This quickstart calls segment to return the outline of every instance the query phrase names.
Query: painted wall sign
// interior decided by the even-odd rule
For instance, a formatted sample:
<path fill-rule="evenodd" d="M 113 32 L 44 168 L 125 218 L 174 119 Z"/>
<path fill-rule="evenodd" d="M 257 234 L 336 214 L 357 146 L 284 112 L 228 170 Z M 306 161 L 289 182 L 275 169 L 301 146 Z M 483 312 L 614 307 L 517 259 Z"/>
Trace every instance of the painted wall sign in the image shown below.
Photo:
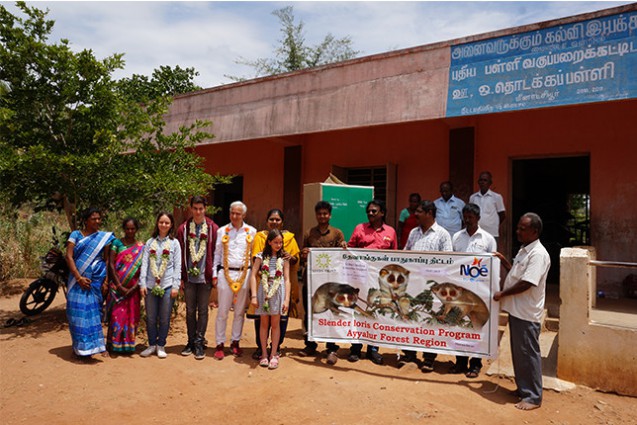
<path fill-rule="evenodd" d="M 628 12 L 525 33 L 452 46 L 446 116 L 472 115 L 553 106 L 632 98 L 637 97 L 637 12 Z"/>

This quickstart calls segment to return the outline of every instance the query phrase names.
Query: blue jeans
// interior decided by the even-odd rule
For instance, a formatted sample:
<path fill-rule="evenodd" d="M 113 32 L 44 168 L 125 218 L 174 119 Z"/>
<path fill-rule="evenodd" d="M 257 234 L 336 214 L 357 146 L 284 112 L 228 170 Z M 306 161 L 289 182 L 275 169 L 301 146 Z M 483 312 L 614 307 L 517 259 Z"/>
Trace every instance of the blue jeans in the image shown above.
<path fill-rule="evenodd" d="M 145 299 L 147 329 L 149 346 L 156 345 L 161 346 L 165 346 L 170 324 L 170 319 L 173 302 L 171 296 L 171 288 L 166 288 L 164 294 L 161 298 L 152 294 L 149 289 Z"/>

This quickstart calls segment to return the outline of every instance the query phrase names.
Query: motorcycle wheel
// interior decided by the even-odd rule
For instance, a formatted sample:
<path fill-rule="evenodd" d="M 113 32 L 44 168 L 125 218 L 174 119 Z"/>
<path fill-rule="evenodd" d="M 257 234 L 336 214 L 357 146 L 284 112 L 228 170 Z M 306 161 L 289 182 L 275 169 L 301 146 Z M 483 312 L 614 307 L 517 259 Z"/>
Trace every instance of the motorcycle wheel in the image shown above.
<path fill-rule="evenodd" d="M 49 279 L 44 278 L 40 278 L 31 283 L 22 296 L 20 300 L 19 306 L 22 313 L 28 316 L 30 316 L 38 314 L 45 310 L 53 301 L 57 292 L 57 284 Z"/>

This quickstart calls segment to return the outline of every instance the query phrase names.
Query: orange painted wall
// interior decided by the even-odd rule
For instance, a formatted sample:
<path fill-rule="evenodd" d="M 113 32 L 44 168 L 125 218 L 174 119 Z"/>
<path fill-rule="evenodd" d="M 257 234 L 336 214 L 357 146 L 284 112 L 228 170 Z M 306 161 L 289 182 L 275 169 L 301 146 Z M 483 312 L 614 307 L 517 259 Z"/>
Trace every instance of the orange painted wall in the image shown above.
<path fill-rule="evenodd" d="M 205 167 L 208 173 L 226 175 L 234 174 L 243 176 L 244 180 L 243 195 L 242 201 L 247 205 L 248 209 L 245 221 L 259 229 L 265 228 L 265 215 L 268 210 L 275 207 L 281 208 L 283 196 L 283 158 L 284 146 L 280 143 L 263 140 L 257 141 L 220 144 L 197 147 L 197 152 L 206 159 Z M 222 225 L 230 221 L 228 217 L 225 222 L 217 224 Z"/>
<path fill-rule="evenodd" d="M 406 207 L 409 193 L 419 192 L 424 199 L 434 199 L 440 196 L 438 192 L 439 183 L 448 176 L 448 127 L 441 120 L 369 128 L 317 134 L 308 136 L 304 149 L 304 161 L 303 166 L 305 183 L 324 181 L 331 169 L 332 164 L 342 167 L 384 166 L 389 162 L 397 165 L 398 180 L 397 197 L 399 209 Z"/>
<path fill-rule="evenodd" d="M 637 239 L 634 234 L 637 223 L 635 208 L 637 193 L 637 100 L 624 101 L 531 110 L 471 117 L 470 121 L 475 127 L 475 181 L 480 170 L 491 170 L 494 178 L 494 190 L 503 194 L 506 207 L 510 212 L 511 188 L 510 169 L 512 158 L 540 158 L 584 154 L 590 154 L 592 239 L 601 260 L 637 261 Z M 408 193 L 419 191 L 425 200 L 438 198 L 438 184 L 448 178 L 448 129 L 465 124 L 456 119 L 448 119 L 311 134 L 299 137 L 210 145 L 197 148 L 198 152 L 207 158 L 206 170 L 223 174 L 235 173 L 244 175 L 244 199 L 249 209 L 247 221 L 259 228 L 263 227 L 264 215 L 269 208 L 283 206 L 283 159 L 284 145 L 301 143 L 303 147 L 302 183 L 322 182 L 327 177 L 333 164 L 342 167 L 381 166 L 391 162 L 398 166 L 397 211 L 406 205 Z"/>
<path fill-rule="evenodd" d="M 637 239 L 634 235 L 637 224 L 635 201 L 637 193 L 637 100 L 541 109 L 502 114 L 485 115 L 478 118 L 476 129 L 476 151 L 475 164 L 476 176 L 482 170 L 491 170 L 497 190 L 505 196 L 505 203 L 510 210 L 511 184 L 509 171 L 510 159 L 548 157 L 583 154 L 590 154 L 591 228 L 592 243 L 596 246 L 599 258 L 605 260 L 637 262 Z"/>

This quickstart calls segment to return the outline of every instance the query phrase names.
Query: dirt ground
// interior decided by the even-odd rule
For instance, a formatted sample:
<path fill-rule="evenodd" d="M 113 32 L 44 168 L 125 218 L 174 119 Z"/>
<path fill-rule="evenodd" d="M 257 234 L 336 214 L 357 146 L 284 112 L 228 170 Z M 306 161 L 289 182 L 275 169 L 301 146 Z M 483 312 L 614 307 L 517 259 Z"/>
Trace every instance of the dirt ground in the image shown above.
<path fill-rule="evenodd" d="M 64 296 L 59 293 L 54 304 L 30 323 L 19 327 L 0 327 L 0 420 L 1 424 L 38 423 L 59 424 L 80 423 L 105 424 L 120 423 L 151 424 L 218 423 L 241 424 L 330 424 L 386 423 L 417 424 L 637 424 L 637 399 L 594 391 L 585 387 L 562 393 L 546 390 L 542 408 L 527 412 L 514 409 L 514 399 L 506 393 L 515 387 L 511 379 L 482 375 L 474 380 L 446 373 L 453 358 L 439 355 L 435 373 L 424 374 L 415 368 L 396 369 L 396 350 L 381 349 L 386 365 L 378 366 L 366 360 L 353 364 L 346 362 L 347 347 L 340 347 L 341 360 L 334 366 L 327 366 L 324 358 L 302 358 L 297 355 L 303 344 L 300 319 L 291 319 L 279 370 L 262 369 L 249 357 L 255 346 L 252 320 L 246 320 L 242 342 L 246 352 L 242 358 L 227 357 L 222 361 L 214 361 L 210 347 L 203 361 L 178 355 L 186 339 L 183 312 L 173 323 L 167 346 L 169 357 L 164 360 L 153 357 L 145 359 L 138 355 L 98 358 L 89 363 L 78 363 L 72 359 L 71 341 L 64 309 Z M 19 294 L 0 298 L 0 325 L 11 318 L 20 319 Z M 210 317 L 207 338 L 213 340 L 215 312 Z M 145 347 L 146 337 L 140 334 L 137 354 Z"/>

